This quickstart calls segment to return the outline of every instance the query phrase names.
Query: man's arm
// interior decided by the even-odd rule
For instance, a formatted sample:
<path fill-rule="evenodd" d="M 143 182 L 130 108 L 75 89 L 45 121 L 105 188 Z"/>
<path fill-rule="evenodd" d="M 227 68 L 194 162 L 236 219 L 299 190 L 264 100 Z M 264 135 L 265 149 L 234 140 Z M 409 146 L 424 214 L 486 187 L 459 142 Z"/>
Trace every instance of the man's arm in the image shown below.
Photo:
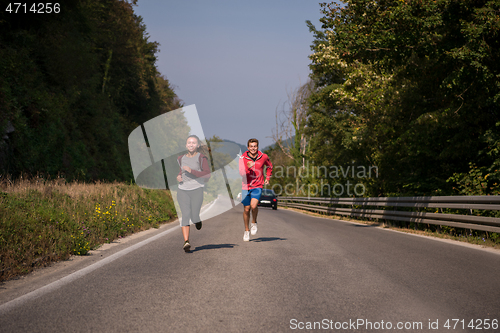
<path fill-rule="evenodd" d="M 266 155 L 267 158 L 264 165 L 266 166 L 266 178 L 265 180 L 268 184 L 270 179 L 272 172 L 273 166 L 268 156 Z"/>
<path fill-rule="evenodd" d="M 246 163 L 246 160 L 242 157 L 240 157 L 239 160 L 239 172 L 242 177 L 247 175 L 248 171 Z"/>

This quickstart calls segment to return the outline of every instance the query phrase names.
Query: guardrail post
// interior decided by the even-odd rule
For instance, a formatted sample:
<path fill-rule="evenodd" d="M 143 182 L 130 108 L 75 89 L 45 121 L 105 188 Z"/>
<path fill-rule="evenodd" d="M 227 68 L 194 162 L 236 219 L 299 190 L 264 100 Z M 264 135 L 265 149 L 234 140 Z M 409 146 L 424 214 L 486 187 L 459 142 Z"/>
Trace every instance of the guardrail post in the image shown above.
<path fill-rule="evenodd" d="M 418 223 L 416 222 L 414 222 L 414 230 L 418 230 Z M 421 212 L 421 208 L 419 207 L 417 207 L 417 212 L 419 213 Z"/>

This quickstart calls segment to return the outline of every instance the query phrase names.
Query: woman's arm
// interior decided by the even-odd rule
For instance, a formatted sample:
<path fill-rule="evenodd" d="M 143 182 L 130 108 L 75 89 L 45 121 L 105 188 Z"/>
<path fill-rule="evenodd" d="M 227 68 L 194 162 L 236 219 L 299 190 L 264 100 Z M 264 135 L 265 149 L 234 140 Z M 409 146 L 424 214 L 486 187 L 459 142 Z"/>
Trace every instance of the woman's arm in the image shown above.
<path fill-rule="evenodd" d="M 199 178 L 210 178 L 211 171 L 208 163 L 208 159 L 207 157 L 203 155 L 201 159 L 202 161 L 202 163 L 201 167 L 202 171 L 199 171 L 191 169 L 190 173 L 196 177 Z"/>

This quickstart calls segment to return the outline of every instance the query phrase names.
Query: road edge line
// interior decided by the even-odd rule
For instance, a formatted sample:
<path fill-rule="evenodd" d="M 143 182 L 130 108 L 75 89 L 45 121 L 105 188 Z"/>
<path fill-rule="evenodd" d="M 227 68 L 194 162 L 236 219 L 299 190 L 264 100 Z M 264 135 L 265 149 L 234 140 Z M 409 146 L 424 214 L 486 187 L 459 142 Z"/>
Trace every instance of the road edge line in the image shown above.
<path fill-rule="evenodd" d="M 4 315 L 27 301 L 35 299 L 74 281 L 92 272 L 97 269 L 106 265 L 135 250 L 172 232 L 181 226 L 175 226 L 160 233 L 115 253 L 101 260 L 57 280 L 17 298 L 0 305 L 0 315 Z"/>

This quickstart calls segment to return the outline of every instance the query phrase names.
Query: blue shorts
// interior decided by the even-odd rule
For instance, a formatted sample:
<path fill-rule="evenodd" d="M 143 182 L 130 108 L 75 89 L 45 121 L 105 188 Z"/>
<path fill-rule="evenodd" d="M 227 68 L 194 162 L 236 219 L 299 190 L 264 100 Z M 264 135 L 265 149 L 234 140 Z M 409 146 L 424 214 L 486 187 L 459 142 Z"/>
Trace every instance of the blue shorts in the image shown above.
<path fill-rule="evenodd" d="M 262 193 L 262 188 L 253 188 L 255 189 L 246 190 L 242 190 L 242 201 L 241 201 L 244 206 L 249 206 L 252 198 L 258 199 L 259 201 Z"/>

